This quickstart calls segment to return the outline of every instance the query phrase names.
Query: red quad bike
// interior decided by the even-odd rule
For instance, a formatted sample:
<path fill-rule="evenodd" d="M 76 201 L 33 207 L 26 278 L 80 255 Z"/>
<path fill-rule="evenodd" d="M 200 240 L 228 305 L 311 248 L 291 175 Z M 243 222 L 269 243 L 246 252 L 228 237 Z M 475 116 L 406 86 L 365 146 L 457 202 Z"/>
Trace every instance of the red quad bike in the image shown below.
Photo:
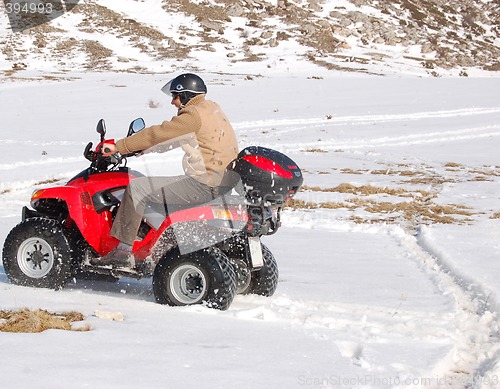
<path fill-rule="evenodd" d="M 275 259 L 269 249 L 260 242 L 260 236 L 274 234 L 280 226 L 280 214 L 284 203 L 296 193 L 303 181 L 300 169 L 289 157 L 268 148 L 254 146 L 243 149 L 227 169 L 223 193 L 212 202 L 176 209 L 151 204 L 146 210 L 137 238 L 132 249 L 136 260 L 134 265 L 99 265 L 99 259 L 117 246 L 118 240 L 110 236 L 110 229 L 125 188 L 130 180 L 144 175 L 127 167 L 127 158 L 133 155 L 104 157 L 101 152 L 106 133 L 104 121 L 100 120 L 96 128 L 102 138 L 96 148 L 89 142 L 83 154 L 90 162 L 90 166 L 63 185 L 36 190 L 31 197 L 31 208 L 23 207 L 22 220 L 7 236 L 3 249 L 3 264 L 6 275 L 13 284 L 34 287 L 60 289 L 72 278 L 84 273 L 96 273 L 114 279 L 122 277 L 142 278 L 151 276 L 155 299 L 159 303 L 177 306 L 203 303 L 209 307 L 226 310 L 236 294 L 254 294 L 270 296 L 275 292 L 278 280 L 278 269 Z M 136 119 L 130 125 L 127 137 L 145 127 L 143 119 Z"/>

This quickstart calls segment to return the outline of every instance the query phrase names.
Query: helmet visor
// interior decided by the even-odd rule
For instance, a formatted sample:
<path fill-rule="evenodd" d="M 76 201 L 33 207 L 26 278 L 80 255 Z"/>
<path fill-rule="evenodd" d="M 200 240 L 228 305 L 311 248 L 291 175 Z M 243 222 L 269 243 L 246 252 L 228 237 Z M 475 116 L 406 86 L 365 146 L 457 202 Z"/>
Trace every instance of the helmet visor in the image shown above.
<path fill-rule="evenodd" d="M 165 84 L 161 89 L 162 92 L 168 95 L 169 95 L 173 92 L 178 92 L 174 90 L 171 90 L 173 80 L 171 80 Z"/>

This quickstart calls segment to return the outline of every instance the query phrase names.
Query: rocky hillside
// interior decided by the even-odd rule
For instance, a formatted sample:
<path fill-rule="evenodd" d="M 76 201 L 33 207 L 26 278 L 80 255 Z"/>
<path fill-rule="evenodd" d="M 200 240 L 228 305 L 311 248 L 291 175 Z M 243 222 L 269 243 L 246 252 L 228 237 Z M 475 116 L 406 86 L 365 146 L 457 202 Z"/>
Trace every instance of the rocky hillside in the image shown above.
<path fill-rule="evenodd" d="M 500 0 L 397 0 L 389 2 L 376 0 L 140 0 L 83 0 L 78 2 L 59 17 L 21 32 L 13 32 L 6 14 L 0 17 L 0 69 L 6 75 L 26 68 L 52 72 L 111 70 L 133 72 L 152 72 L 185 69 L 253 74 L 292 72 L 297 69 L 344 70 L 377 74 L 404 73 L 439 76 L 452 74 L 465 76 L 477 70 L 496 72 L 500 71 Z"/>

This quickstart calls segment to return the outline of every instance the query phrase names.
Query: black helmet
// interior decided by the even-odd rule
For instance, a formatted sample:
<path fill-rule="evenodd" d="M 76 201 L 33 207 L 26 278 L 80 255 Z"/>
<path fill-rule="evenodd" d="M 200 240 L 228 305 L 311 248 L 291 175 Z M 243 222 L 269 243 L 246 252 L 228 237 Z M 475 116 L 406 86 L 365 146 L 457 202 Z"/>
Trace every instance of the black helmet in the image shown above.
<path fill-rule="evenodd" d="M 199 94 L 207 94 L 207 88 L 203 80 L 199 76 L 190 73 L 186 73 L 178 76 L 163 86 L 161 90 L 167 94 L 178 94 L 181 99 L 181 104 L 184 105 L 190 100 L 194 97 Z"/>

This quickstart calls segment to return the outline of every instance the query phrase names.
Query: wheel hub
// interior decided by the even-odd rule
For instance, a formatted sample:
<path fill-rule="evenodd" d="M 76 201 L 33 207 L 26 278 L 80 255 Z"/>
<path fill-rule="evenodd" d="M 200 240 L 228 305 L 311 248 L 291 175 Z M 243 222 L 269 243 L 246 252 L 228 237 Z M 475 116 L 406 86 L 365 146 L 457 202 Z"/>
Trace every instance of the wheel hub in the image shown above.
<path fill-rule="evenodd" d="M 203 273 L 194 265 L 187 264 L 180 266 L 173 271 L 170 281 L 170 289 L 177 300 L 183 304 L 193 304 L 198 302 L 202 299 L 207 288 L 207 282 Z"/>
<path fill-rule="evenodd" d="M 244 293 L 250 284 L 251 280 L 251 272 L 246 264 L 243 260 L 233 260 L 233 266 L 235 270 L 237 277 L 237 282 L 236 289 L 237 293 Z"/>
<path fill-rule="evenodd" d="M 199 294 L 203 288 L 202 279 L 197 275 L 189 274 L 186 279 L 185 282 L 185 286 L 187 291 L 193 294 L 195 294 L 193 293 Z"/>
<path fill-rule="evenodd" d="M 47 263 L 49 262 L 48 257 L 51 256 L 47 253 L 43 253 L 41 250 L 41 245 L 36 245 L 35 243 L 35 251 L 27 253 L 29 257 L 26 261 L 31 261 L 34 270 L 37 268 L 41 270 L 42 268 L 42 263 Z"/>
<path fill-rule="evenodd" d="M 51 270 L 54 264 L 54 260 L 55 258 L 53 250 L 50 244 L 43 239 L 34 237 L 25 240 L 19 247 L 17 255 L 17 261 L 20 269 L 23 273 L 32 278 L 41 278 L 47 275 Z"/>

